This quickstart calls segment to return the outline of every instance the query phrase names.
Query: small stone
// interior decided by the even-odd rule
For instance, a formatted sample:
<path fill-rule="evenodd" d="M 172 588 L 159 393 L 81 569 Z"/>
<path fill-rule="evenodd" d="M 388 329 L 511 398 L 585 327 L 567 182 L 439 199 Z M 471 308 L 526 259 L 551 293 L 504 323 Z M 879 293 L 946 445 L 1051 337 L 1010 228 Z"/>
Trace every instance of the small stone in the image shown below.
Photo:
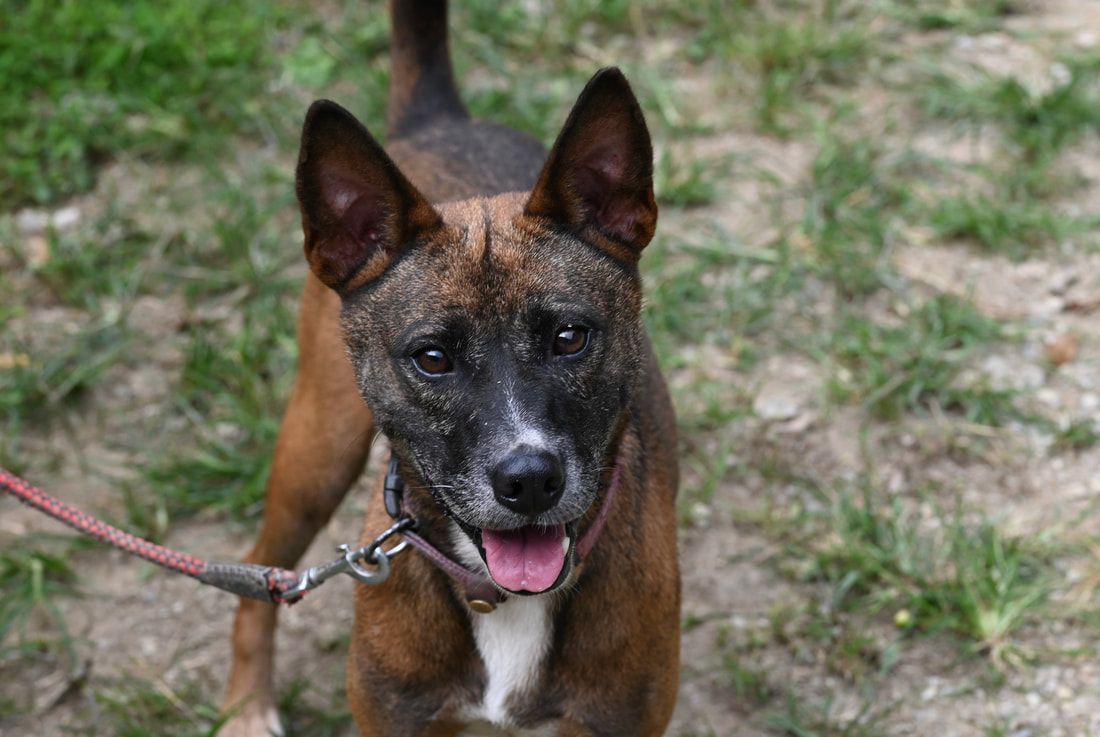
<path fill-rule="evenodd" d="M 30 359 L 28 355 L 23 353 L 0 352 L 0 370 L 10 370 L 16 368 L 27 368 L 30 364 Z"/>
<path fill-rule="evenodd" d="M 786 421 L 791 420 L 798 416 L 800 412 L 799 405 L 790 398 L 779 396 L 758 396 L 753 403 L 753 409 L 756 415 L 762 419 L 770 421 Z"/>
<path fill-rule="evenodd" d="M 1061 366 L 1074 361 L 1077 357 L 1079 348 L 1078 341 L 1075 335 L 1071 333 L 1062 333 L 1055 337 L 1046 344 L 1046 354 L 1049 361 L 1056 366 Z"/>
<path fill-rule="evenodd" d="M 1049 406 L 1058 406 L 1060 403 L 1060 398 L 1058 392 L 1048 387 L 1044 387 L 1036 392 L 1036 398 L 1041 402 Z"/>
<path fill-rule="evenodd" d="M 27 208 L 20 211 L 16 214 L 15 219 L 17 227 L 22 234 L 29 234 L 44 231 L 50 222 L 49 214 L 41 210 Z"/>
<path fill-rule="evenodd" d="M 698 502 L 692 505 L 691 512 L 691 516 L 692 520 L 695 525 L 705 527 L 710 521 L 713 513 L 711 506 Z"/>
<path fill-rule="evenodd" d="M 1050 281 L 1048 289 L 1051 294 L 1061 297 L 1065 294 L 1068 289 L 1079 281 L 1077 274 L 1072 271 L 1064 271 L 1057 274 Z"/>
<path fill-rule="evenodd" d="M 42 268 L 49 260 L 50 256 L 48 240 L 41 233 L 28 236 L 25 242 L 25 258 L 28 266 L 36 270 Z"/>
<path fill-rule="evenodd" d="M 80 219 L 80 212 L 78 208 L 74 206 L 68 206 L 55 211 L 50 218 L 50 224 L 55 228 L 59 230 L 63 230 L 73 227 Z"/>
<path fill-rule="evenodd" d="M 789 435 L 798 435 L 804 433 L 814 424 L 817 419 L 816 413 L 812 412 L 802 412 L 792 419 L 783 423 L 778 426 L 778 432 Z"/>

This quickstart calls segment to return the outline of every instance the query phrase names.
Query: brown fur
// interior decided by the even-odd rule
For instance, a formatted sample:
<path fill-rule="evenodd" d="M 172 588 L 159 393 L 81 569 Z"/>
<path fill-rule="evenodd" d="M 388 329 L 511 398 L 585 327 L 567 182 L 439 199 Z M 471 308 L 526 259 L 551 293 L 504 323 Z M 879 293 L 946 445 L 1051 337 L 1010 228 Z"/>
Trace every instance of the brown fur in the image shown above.
<path fill-rule="evenodd" d="M 508 704 L 519 727 L 553 723 L 561 737 L 662 734 L 672 712 L 678 685 L 679 593 L 674 505 L 677 476 L 675 425 L 669 398 L 639 319 L 641 296 L 636 261 L 653 234 L 657 216 L 652 191 L 652 153 L 640 110 L 621 74 L 606 71 L 589 84 L 540 172 L 540 148 L 528 137 L 488 123 L 469 122 L 444 93 L 441 109 L 417 100 L 450 81 L 440 0 L 396 0 L 390 121 L 396 137 L 385 154 L 355 119 L 332 103 L 316 105 L 307 117 L 298 172 L 306 255 L 312 270 L 303 292 L 298 328 L 300 369 L 276 447 L 261 536 L 247 561 L 292 567 L 362 470 L 376 423 L 362 399 L 367 396 L 384 430 L 402 404 L 402 383 L 391 362 L 363 357 L 396 340 L 395 331 L 412 316 L 453 309 L 484 325 L 524 311 L 534 295 L 582 292 L 600 314 L 615 315 L 626 327 L 609 335 L 607 372 L 630 378 L 622 396 L 589 398 L 617 418 L 607 444 L 599 488 L 606 489 L 612 463 L 619 463 L 622 482 L 605 531 L 566 589 L 553 593 L 554 638 L 537 685 Z M 418 737 L 458 734 L 461 709 L 480 698 L 487 680 L 470 625 L 471 614 L 456 583 L 416 552 L 395 560 L 391 577 L 383 586 L 359 586 L 348 668 L 348 698 L 361 734 Z M 273 707 L 271 672 L 275 610 L 270 606 L 242 601 L 234 631 L 234 659 L 226 705 L 245 707 L 226 734 L 260 737 L 260 715 Z M 412 463 L 419 440 L 396 431 L 391 440 L 406 469 L 409 503 L 426 538 L 452 554 L 447 519 L 426 486 L 425 471 Z M 365 525 L 365 541 L 390 524 L 376 491 Z M 424 427 L 425 438 L 462 430 L 442 424 Z M 599 509 L 599 499 L 588 507 L 580 524 L 586 529 Z"/>

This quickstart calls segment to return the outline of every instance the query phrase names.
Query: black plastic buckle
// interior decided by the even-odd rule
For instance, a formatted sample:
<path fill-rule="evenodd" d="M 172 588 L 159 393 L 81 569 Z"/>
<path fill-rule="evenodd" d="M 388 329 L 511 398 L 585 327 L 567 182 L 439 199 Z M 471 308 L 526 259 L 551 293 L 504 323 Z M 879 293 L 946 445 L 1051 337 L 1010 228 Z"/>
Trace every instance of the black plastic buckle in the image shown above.
<path fill-rule="evenodd" d="M 391 451 L 387 473 L 384 483 L 384 502 L 387 513 L 394 519 L 398 519 L 402 513 L 402 500 L 404 488 L 404 482 L 399 473 L 399 461 Z"/>

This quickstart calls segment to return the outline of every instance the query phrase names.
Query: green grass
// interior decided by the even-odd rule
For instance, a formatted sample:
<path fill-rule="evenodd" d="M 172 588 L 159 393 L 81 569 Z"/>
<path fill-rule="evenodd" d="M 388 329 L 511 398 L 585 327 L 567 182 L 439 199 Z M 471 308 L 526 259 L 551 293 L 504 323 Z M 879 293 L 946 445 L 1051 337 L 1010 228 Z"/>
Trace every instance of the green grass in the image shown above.
<path fill-rule="evenodd" d="M 1012 393 L 979 384 L 966 386 L 960 383 L 961 373 L 982 349 L 1006 336 L 1000 324 L 984 316 L 966 302 L 949 296 L 937 296 L 902 316 L 894 324 L 882 324 L 853 313 L 843 314 L 834 329 L 826 349 L 835 367 L 828 385 L 834 401 L 858 403 L 877 419 L 895 419 L 907 414 L 925 412 L 933 408 L 958 414 L 975 423 L 998 426 L 1017 414 L 1012 405 Z"/>
<path fill-rule="evenodd" d="M 71 232 L 52 232 L 47 235 L 48 259 L 40 265 L 24 265 L 37 277 L 37 281 L 60 303 L 99 313 L 127 308 L 137 294 L 142 291 L 142 281 L 146 274 L 140 266 L 158 252 L 154 245 L 156 237 L 142 229 L 129 214 L 112 201 L 94 223 Z"/>
<path fill-rule="evenodd" d="M 875 42 L 879 38 L 866 33 L 866 18 L 856 3 L 827 2 L 802 4 L 801 12 L 778 14 L 756 13 L 743 15 L 744 27 L 732 43 L 732 57 L 746 66 L 756 79 L 755 117 L 760 130 L 782 136 L 791 136 L 804 125 L 799 112 L 820 87 L 846 85 L 863 76 L 870 58 L 876 54 Z"/>
<path fill-rule="evenodd" d="M 858 297 L 877 290 L 892 271 L 886 259 L 898 231 L 901 209 L 909 202 L 910 192 L 904 181 L 916 165 L 907 154 L 890 157 L 880 143 L 868 138 L 839 135 L 838 131 L 844 124 L 841 118 L 821 128 L 818 133 L 819 149 L 813 163 L 800 230 L 791 237 L 795 244 L 809 249 L 813 265 L 847 297 Z"/>
<path fill-rule="evenodd" d="M 769 682 L 767 673 L 757 667 L 747 665 L 736 655 L 731 654 L 726 656 L 723 661 L 723 665 L 728 686 L 732 692 L 738 708 L 747 711 L 754 711 L 770 703 L 777 694 L 777 689 Z"/>
<path fill-rule="evenodd" d="M 1007 16 L 1017 11 L 1020 5 L 1019 0 L 894 0 L 892 10 L 899 17 L 923 30 L 949 30 L 973 33 L 994 29 Z"/>
<path fill-rule="evenodd" d="M 1100 430 L 1095 422 L 1088 420 L 1078 420 L 1070 423 L 1056 432 L 1052 448 L 1056 452 L 1080 452 L 1094 447 L 1100 443 Z"/>
<path fill-rule="evenodd" d="M 304 678 L 298 678 L 280 695 L 279 708 L 287 728 L 287 737 L 334 737 L 346 733 L 352 723 L 352 717 L 346 706 L 346 698 L 342 688 L 327 693 Z M 317 701 L 328 701 L 328 706 L 319 706 Z M 326 693 L 323 698 L 319 692 Z"/>
<path fill-rule="evenodd" d="M 95 728 L 81 733 L 89 735 L 109 734 L 115 737 L 214 737 L 222 723 L 217 708 L 198 685 L 190 682 L 173 687 L 162 680 L 151 681 L 129 676 L 104 681 L 97 681 L 94 696 L 100 715 Z"/>
<path fill-rule="evenodd" d="M 646 288 L 643 315 L 655 345 L 667 368 L 678 368 L 693 362 L 696 356 L 689 357 L 683 346 L 720 346 L 723 356 L 732 354 L 740 361 L 751 363 L 754 343 L 782 317 L 776 313 L 776 301 L 800 288 L 802 272 L 793 261 L 785 243 L 777 243 L 774 248 L 751 248 L 739 243 L 721 227 L 710 225 L 696 230 L 696 240 L 676 241 L 659 235 L 646 251 L 641 265 Z M 708 355 L 704 352 L 696 358 L 705 360 Z"/>
<path fill-rule="evenodd" d="M 683 207 L 692 207 L 712 204 L 717 197 L 720 182 L 727 176 L 730 164 L 727 160 L 710 161 L 686 156 L 677 156 L 666 150 L 656 158 L 654 176 L 654 189 L 659 204 Z"/>
<path fill-rule="evenodd" d="M 853 717 L 840 717 L 834 714 L 834 704 L 830 701 L 819 703 L 806 703 L 792 694 L 787 699 L 783 709 L 773 713 L 766 718 L 764 723 L 772 732 L 785 737 L 879 737 L 887 734 L 884 722 L 890 711 L 866 702 Z"/>
<path fill-rule="evenodd" d="M 809 547 L 799 552 L 813 557 L 812 577 L 829 584 L 829 609 L 846 612 L 907 614 L 895 620 L 907 629 L 925 632 L 951 631 L 967 639 L 976 650 L 987 653 L 997 664 L 1013 658 L 1012 634 L 1035 617 L 1049 594 L 1052 570 L 1041 552 L 1027 541 L 1007 537 L 988 521 L 967 522 L 960 510 L 953 514 L 939 512 L 933 525 L 897 500 L 880 500 L 865 487 L 859 495 L 840 490 L 825 501 L 829 504 L 818 516 Z"/>
<path fill-rule="evenodd" d="M 176 399 L 177 412 L 188 420 L 191 440 L 155 458 L 143 469 L 143 483 L 154 491 L 169 518 L 205 510 L 227 511 L 237 518 L 258 516 L 278 427 L 278 409 L 285 401 L 294 367 L 293 318 L 287 301 L 271 296 L 249 302 L 239 333 L 198 326 L 191 332 L 191 341 Z M 135 515 L 134 522 L 149 521 L 149 515 Z"/>
<path fill-rule="evenodd" d="M 54 603 L 56 597 L 75 595 L 75 573 L 67 560 L 67 555 L 53 552 L 42 546 L 31 546 L 32 541 L 27 539 L 18 547 L 13 545 L 0 552 L 0 643 L 10 643 L 10 639 L 17 639 L 18 628 L 33 611 L 40 610 L 61 630 L 65 628 Z"/>
<path fill-rule="evenodd" d="M 934 204 L 928 218 L 929 224 L 940 238 L 968 240 L 986 249 L 1020 259 L 1026 257 L 1040 247 L 1056 245 L 1069 236 L 1087 232 L 1091 224 L 1085 220 L 1064 215 L 1049 205 L 1008 197 L 994 197 L 978 194 L 956 194 L 940 200 Z"/>
<path fill-rule="evenodd" d="M 155 495 L 130 493 L 130 519 L 151 534 L 160 534 L 167 520 L 204 511 L 227 512 L 237 518 L 254 518 L 259 513 L 280 416 L 293 377 L 296 358 L 295 315 L 298 281 L 286 268 L 300 259 L 300 247 L 285 232 L 291 187 L 285 175 L 262 169 L 242 181 L 229 181 L 212 171 L 208 185 L 219 194 L 210 225 L 193 229 L 166 255 L 172 265 L 168 273 L 195 306 L 223 303 L 221 315 L 190 321 L 184 333 L 185 356 L 173 395 L 173 412 L 186 429 L 159 453 L 151 454 L 142 469 L 142 485 L 155 491 Z"/>
<path fill-rule="evenodd" d="M 101 381 L 108 370 L 123 360 L 129 340 L 128 333 L 115 315 L 102 318 L 88 317 L 65 334 L 42 340 L 22 332 L 0 333 L 0 354 L 8 355 L 11 365 L 0 370 L 0 420 L 4 424 L 0 437 L 0 462 L 16 473 L 30 466 L 33 460 L 26 456 L 21 438 L 29 426 L 44 427 L 66 419 L 67 413 L 77 408 L 90 389 Z"/>
<path fill-rule="evenodd" d="M 268 84 L 271 52 L 266 31 L 274 19 L 271 4 L 213 0 L 159 4 L 107 0 L 94 6 L 72 0 L 4 0 L 0 5 L 0 77 L 6 81 L 0 93 L 0 127 L 4 132 L 5 155 L 0 166 L 0 200 L 9 206 L 29 202 L 45 203 L 90 188 L 94 182 L 96 163 L 122 151 L 171 157 L 215 145 L 229 133 L 258 130 L 255 121 Z"/>
<path fill-rule="evenodd" d="M 1065 64 L 1066 79 L 1054 82 L 1050 89 L 1036 93 L 1014 77 L 986 77 L 974 82 L 962 81 L 943 75 L 935 75 L 921 95 L 925 112 L 935 117 L 966 122 L 972 125 L 995 125 L 1013 146 L 1013 152 L 1023 162 L 1034 165 L 1047 163 L 1057 154 L 1089 132 L 1100 128 L 1100 90 L 1098 76 L 1100 65 L 1088 59 L 1066 59 Z"/>

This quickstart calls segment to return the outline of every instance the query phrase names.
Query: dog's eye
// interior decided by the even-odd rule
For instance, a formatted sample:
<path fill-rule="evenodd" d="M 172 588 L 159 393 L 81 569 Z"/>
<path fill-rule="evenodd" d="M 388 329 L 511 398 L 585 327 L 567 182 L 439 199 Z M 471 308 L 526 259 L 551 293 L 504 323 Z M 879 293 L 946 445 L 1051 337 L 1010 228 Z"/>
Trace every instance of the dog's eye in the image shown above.
<path fill-rule="evenodd" d="M 432 346 L 420 350 L 413 355 L 413 362 L 417 369 L 424 375 L 434 377 L 449 373 L 453 370 L 453 364 L 448 355 L 440 348 Z"/>
<path fill-rule="evenodd" d="M 589 341 L 589 330 L 583 326 L 571 325 L 566 325 L 557 332 L 553 342 L 553 351 L 554 355 L 570 356 L 579 354 L 585 350 Z"/>

